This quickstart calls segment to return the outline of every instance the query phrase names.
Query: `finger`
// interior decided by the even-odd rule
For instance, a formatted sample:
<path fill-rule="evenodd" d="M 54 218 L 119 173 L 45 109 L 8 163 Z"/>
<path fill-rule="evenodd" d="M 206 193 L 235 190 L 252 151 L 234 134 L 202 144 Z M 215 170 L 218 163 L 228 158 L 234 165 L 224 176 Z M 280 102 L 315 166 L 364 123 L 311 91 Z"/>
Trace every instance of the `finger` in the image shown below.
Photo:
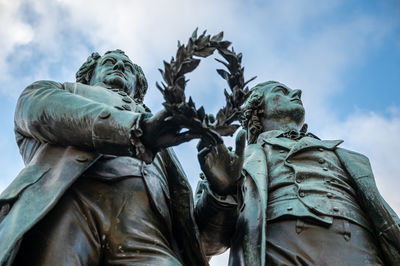
<path fill-rule="evenodd" d="M 242 129 L 242 130 L 239 131 L 236 137 L 236 147 L 235 152 L 239 157 L 243 157 L 246 141 L 246 131 Z"/>
<path fill-rule="evenodd" d="M 203 138 L 198 142 L 198 143 L 196 147 L 198 151 L 200 151 L 205 147 L 207 147 L 211 144 Z"/>

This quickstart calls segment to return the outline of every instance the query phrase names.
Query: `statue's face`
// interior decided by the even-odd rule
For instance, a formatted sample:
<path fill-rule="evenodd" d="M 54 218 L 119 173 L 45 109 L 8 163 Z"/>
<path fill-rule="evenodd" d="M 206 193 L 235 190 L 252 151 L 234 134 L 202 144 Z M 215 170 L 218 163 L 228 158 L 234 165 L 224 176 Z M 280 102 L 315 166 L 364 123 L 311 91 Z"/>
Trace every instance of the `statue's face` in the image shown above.
<path fill-rule="evenodd" d="M 136 84 L 136 74 L 132 63 L 128 57 L 122 54 L 111 52 L 113 53 L 106 54 L 98 60 L 97 64 L 95 68 L 91 79 L 90 84 L 93 85 L 97 83 L 102 82 L 112 87 L 119 89 L 128 93 L 132 91 Z"/>
<path fill-rule="evenodd" d="M 264 95 L 264 119 L 278 119 L 295 121 L 300 127 L 304 122 L 305 111 L 301 99 L 301 90 L 293 90 L 289 88 L 282 86 L 277 86 L 268 88 L 267 86 Z"/>

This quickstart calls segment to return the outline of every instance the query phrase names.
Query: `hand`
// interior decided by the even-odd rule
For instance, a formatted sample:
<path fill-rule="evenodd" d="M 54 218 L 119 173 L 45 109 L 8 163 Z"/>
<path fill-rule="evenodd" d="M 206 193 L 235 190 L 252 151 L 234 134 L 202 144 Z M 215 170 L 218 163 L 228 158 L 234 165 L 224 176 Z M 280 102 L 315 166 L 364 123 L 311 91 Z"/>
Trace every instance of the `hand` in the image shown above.
<path fill-rule="evenodd" d="M 144 118 L 142 122 L 141 127 L 143 131 L 143 135 L 141 139 L 144 145 L 154 151 L 158 151 L 160 149 L 178 145 L 185 142 L 189 141 L 195 138 L 208 137 L 204 136 L 204 132 L 191 130 L 191 121 L 182 116 L 176 115 L 172 115 L 165 109 L 148 118 Z M 184 128 L 189 128 L 184 132 L 180 132 Z M 216 132 L 215 134 L 219 139 L 219 136 Z"/>
<path fill-rule="evenodd" d="M 240 178 L 243 163 L 246 135 L 245 130 L 238 131 L 236 138 L 236 147 L 235 152 L 228 150 L 224 144 L 219 144 L 214 147 L 204 147 L 201 140 L 198 146 L 199 153 L 198 154 L 198 158 L 200 166 L 206 177 L 212 190 L 220 195 L 225 195 L 235 193 L 238 179 Z"/>

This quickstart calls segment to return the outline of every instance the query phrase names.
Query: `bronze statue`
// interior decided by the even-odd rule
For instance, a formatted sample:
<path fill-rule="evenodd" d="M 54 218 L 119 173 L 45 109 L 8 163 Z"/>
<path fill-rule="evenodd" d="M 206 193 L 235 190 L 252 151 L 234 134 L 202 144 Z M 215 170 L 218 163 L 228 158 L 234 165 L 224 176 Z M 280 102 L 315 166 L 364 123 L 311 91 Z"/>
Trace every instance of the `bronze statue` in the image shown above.
<path fill-rule="evenodd" d="M 27 87 L 19 98 L 15 115 L 15 132 L 18 145 L 26 166 L 12 183 L 0 196 L 0 265 L 208 265 L 206 256 L 215 254 L 213 245 L 202 247 L 200 240 L 209 238 L 213 231 L 207 228 L 207 216 L 223 213 L 224 217 L 237 214 L 230 208 L 228 212 L 213 205 L 213 200 L 199 201 L 198 206 L 194 211 L 191 188 L 178 161 L 169 147 L 191 139 L 186 136 L 184 140 L 178 135 L 181 127 L 165 109 L 153 116 L 143 102 L 147 87 L 146 79 L 140 67 L 136 65 L 120 50 L 106 52 L 103 56 L 93 53 L 77 72 L 75 83 L 59 83 L 51 81 L 38 81 Z"/>
<path fill-rule="evenodd" d="M 226 220 L 226 227 L 232 231 L 225 235 L 229 237 L 222 242 L 227 243 L 225 248 L 231 247 L 229 265 L 400 265 L 400 220 L 378 192 L 368 159 L 363 155 L 338 147 L 344 141 L 338 140 L 320 140 L 317 136 L 307 132 L 307 127 L 304 123 L 305 113 L 301 100 L 301 90 L 293 90 L 278 82 L 271 81 L 259 84 L 253 88 L 250 96 L 244 106 L 242 124 L 247 131 L 248 144 L 243 155 L 243 133 L 238 134 L 237 152 L 229 151 L 222 143 L 213 148 L 199 144 L 199 162 L 208 181 L 202 181 L 198 194 L 201 199 L 214 193 L 214 198 L 220 199 L 220 206 L 226 205 L 223 200 L 230 196 L 233 200 L 229 208 L 233 208 L 235 197 L 238 204 L 236 225 L 232 226 L 232 221 Z M 222 213 L 219 221 L 223 221 Z"/>

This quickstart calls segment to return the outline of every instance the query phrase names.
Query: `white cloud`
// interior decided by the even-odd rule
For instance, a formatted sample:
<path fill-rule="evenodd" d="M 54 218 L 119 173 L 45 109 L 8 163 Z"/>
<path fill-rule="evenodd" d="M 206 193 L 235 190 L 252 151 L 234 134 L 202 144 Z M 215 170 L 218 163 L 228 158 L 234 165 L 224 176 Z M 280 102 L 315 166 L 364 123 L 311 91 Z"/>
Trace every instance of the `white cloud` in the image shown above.
<path fill-rule="evenodd" d="M 27 84 L 39 79 L 50 79 L 60 81 L 70 81 L 74 79 L 75 72 L 93 50 L 101 52 L 117 48 L 124 49 L 132 59 L 142 66 L 149 80 L 150 89 L 145 101 L 155 110 L 160 110 L 161 95 L 154 87 L 155 81 L 160 81 L 160 75 L 156 69 L 162 66 L 162 60 L 167 60 L 175 53 L 177 40 L 186 41 L 195 26 L 213 33 L 224 30 L 227 39 L 232 40 L 236 50 L 243 52 L 243 62 L 247 77 L 258 75 L 257 83 L 272 79 L 281 81 L 294 88 L 302 88 L 308 123 L 312 131 L 326 138 L 345 138 L 345 146 L 369 156 L 381 192 L 400 214 L 400 205 L 395 188 L 400 186 L 397 176 L 399 172 L 396 136 L 400 136 L 399 105 L 393 107 L 388 117 L 374 113 L 356 113 L 343 120 L 332 112 L 330 98 L 338 92 L 347 90 L 345 81 L 351 71 L 369 60 L 369 52 L 380 47 L 398 26 L 398 21 L 392 17 L 380 16 L 356 8 L 346 15 L 336 16 L 346 5 L 347 1 L 238 1 L 220 0 L 189 1 L 181 0 L 159 1 L 136 1 L 118 0 L 110 1 L 44 0 L 38 1 L 28 0 L 0 1 L 0 86 L 0 94 L 15 97 Z M 207 112 L 214 112 L 224 104 L 222 91 L 224 84 L 215 73 L 216 64 L 207 59 L 196 73 L 191 74 L 187 92 L 194 97 L 196 104 L 205 104 Z M 11 126 L 8 130 L 0 130 L 1 137 L 7 141 L 0 142 L 1 150 L 11 151 L 12 156 L 0 158 L 1 163 L 10 167 L 1 175 L 0 192 L 22 166 L 16 147 L 8 143 L 13 141 Z M 197 180 L 199 169 L 197 165 L 195 141 L 177 148 L 178 153 L 193 185 Z M 3 112 L 0 119 L 12 126 L 12 116 Z M 219 259 L 213 259 L 213 265 L 227 265 Z"/>

